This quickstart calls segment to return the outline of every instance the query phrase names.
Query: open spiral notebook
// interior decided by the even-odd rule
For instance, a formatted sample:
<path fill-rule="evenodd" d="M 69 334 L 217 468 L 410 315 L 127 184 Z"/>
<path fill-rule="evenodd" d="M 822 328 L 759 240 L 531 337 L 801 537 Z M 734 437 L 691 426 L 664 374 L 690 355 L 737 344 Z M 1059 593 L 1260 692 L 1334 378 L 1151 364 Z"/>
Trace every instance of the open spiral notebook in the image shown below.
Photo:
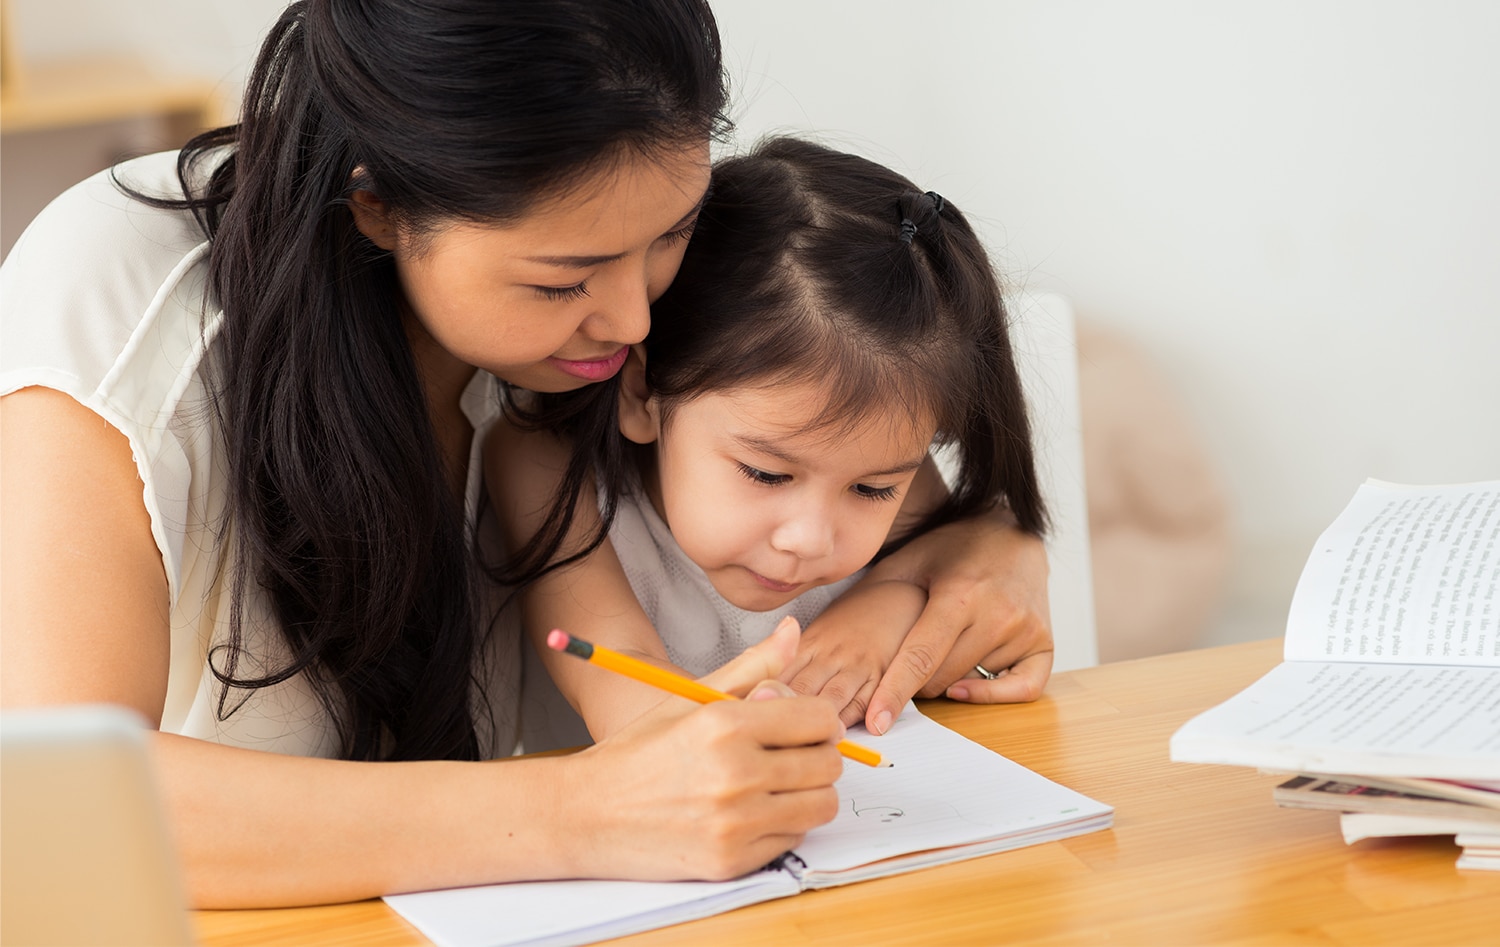
<path fill-rule="evenodd" d="M 802 891 L 877 878 L 1109 828 L 1114 809 L 1054 782 L 938 724 L 910 705 L 887 733 L 876 738 L 855 728 L 850 735 L 895 765 L 876 769 L 848 762 L 838 783 L 841 811 L 833 821 L 809 833 L 802 845 L 766 868 L 728 882 L 637 882 L 594 880 L 513 883 L 387 896 L 387 903 L 440 947 L 509 947 L 515 945 L 562 947 L 625 935 L 718 914 L 745 905 L 795 895 Z"/>

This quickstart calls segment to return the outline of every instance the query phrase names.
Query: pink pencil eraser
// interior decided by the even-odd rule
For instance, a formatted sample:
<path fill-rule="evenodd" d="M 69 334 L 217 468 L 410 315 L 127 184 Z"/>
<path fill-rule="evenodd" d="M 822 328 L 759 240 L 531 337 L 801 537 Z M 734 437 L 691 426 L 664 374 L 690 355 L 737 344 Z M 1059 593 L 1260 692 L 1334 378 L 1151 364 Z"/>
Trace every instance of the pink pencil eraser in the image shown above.
<path fill-rule="evenodd" d="M 561 651 L 565 650 L 570 640 L 570 636 L 565 632 L 559 629 L 554 629 L 547 634 L 546 643 L 548 647 L 554 650 Z"/>

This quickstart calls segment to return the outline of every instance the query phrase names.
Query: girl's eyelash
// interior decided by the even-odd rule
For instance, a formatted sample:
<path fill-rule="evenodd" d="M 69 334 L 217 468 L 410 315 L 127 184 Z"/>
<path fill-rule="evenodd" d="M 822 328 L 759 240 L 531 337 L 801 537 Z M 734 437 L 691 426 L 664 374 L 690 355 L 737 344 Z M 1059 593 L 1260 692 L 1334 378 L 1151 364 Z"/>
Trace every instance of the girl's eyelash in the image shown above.
<path fill-rule="evenodd" d="M 754 468 L 742 463 L 737 463 L 738 470 L 748 479 L 759 484 L 769 486 L 776 486 L 791 479 L 785 475 L 772 474 Z"/>
<path fill-rule="evenodd" d="M 776 486 L 787 482 L 791 479 L 789 475 L 769 473 L 742 463 L 737 462 L 736 466 L 745 477 L 755 483 L 766 486 Z M 852 489 L 856 496 L 874 502 L 881 502 L 895 499 L 899 492 L 896 486 L 873 487 L 857 483 Z"/>
<path fill-rule="evenodd" d="M 873 501 L 885 501 L 894 499 L 897 494 L 896 486 L 874 487 L 863 485 L 856 485 L 855 492 L 859 497 Z"/>
<path fill-rule="evenodd" d="M 589 296 L 586 280 L 572 286 L 564 287 L 551 287 L 541 286 L 535 287 L 544 298 L 553 301 L 566 301 L 578 299 Z"/>

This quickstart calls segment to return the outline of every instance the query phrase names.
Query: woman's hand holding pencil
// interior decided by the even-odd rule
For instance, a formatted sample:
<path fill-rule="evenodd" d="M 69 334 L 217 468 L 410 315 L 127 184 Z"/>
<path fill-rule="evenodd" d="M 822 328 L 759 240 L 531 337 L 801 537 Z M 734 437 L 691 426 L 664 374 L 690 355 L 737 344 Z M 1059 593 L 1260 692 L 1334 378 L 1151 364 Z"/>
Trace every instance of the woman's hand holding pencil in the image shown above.
<path fill-rule="evenodd" d="M 554 650 L 574 655 L 599 666 L 701 704 L 737 699 L 732 695 L 719 691 L 700 682 L 604 647 L 594 645 L 555 628 L 547 637 L 547 645 Z M 875 767 L 884 765 L 879 754 L 874 751 L 846 739 L 837 744 L 839 753 L 849 759 Z M 789 617 L 779 627 L 786 627 L 789 622 L 795 628 L 795 620 Z"/>
<path fill-rule="evenodd" d="M 703 686 L 734 699 L 717 699 L 701 707 L 668 700 L 584 752 L 538 763 L 561 765 L 570 771 L 565 787 L 551 804 L 568 808 L 580 824 L 568 839 L 585 844 L 582 851 L 567 856 L 580 864 L 579 872 L 596 871 L 600 851 L 612 853 L 606 875 L 580 874 L 575 877 L 625 877 L 660 880 L 691 879 L 723 880 L 756 869 L 801 843 L 807 831 L 835 818 L 839 803 L 834 784 L 845 766 L 835 746 L 845 731 L 829 701 L 795 695 L 775 678 L 796 653 L 800 634 L 795 622 L 788 621 L 766 640 L 702 680 Z M 599 788 L 608 786 L 609 798 L 598 797 Z M 634 853 L 621 863 L 621 852 Z"/>

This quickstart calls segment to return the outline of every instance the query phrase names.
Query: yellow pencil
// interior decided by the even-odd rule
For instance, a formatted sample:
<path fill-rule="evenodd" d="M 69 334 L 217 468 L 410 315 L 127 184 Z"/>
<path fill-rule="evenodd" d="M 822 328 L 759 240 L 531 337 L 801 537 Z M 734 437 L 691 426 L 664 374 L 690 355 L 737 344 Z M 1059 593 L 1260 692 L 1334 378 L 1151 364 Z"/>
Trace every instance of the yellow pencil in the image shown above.
<path fill-rule="evenodd" d="M 607 669 L 699 703 L 738 699 L 698 682 L 602 646 L 594 645 L 555 628 L 547 637 L 547 644 L 551 649 L 571 654 Z M 874 767 L 885 765 L 877 752 L 848 740 L 843 740 L 836 747 L 846 758 Z"/>

